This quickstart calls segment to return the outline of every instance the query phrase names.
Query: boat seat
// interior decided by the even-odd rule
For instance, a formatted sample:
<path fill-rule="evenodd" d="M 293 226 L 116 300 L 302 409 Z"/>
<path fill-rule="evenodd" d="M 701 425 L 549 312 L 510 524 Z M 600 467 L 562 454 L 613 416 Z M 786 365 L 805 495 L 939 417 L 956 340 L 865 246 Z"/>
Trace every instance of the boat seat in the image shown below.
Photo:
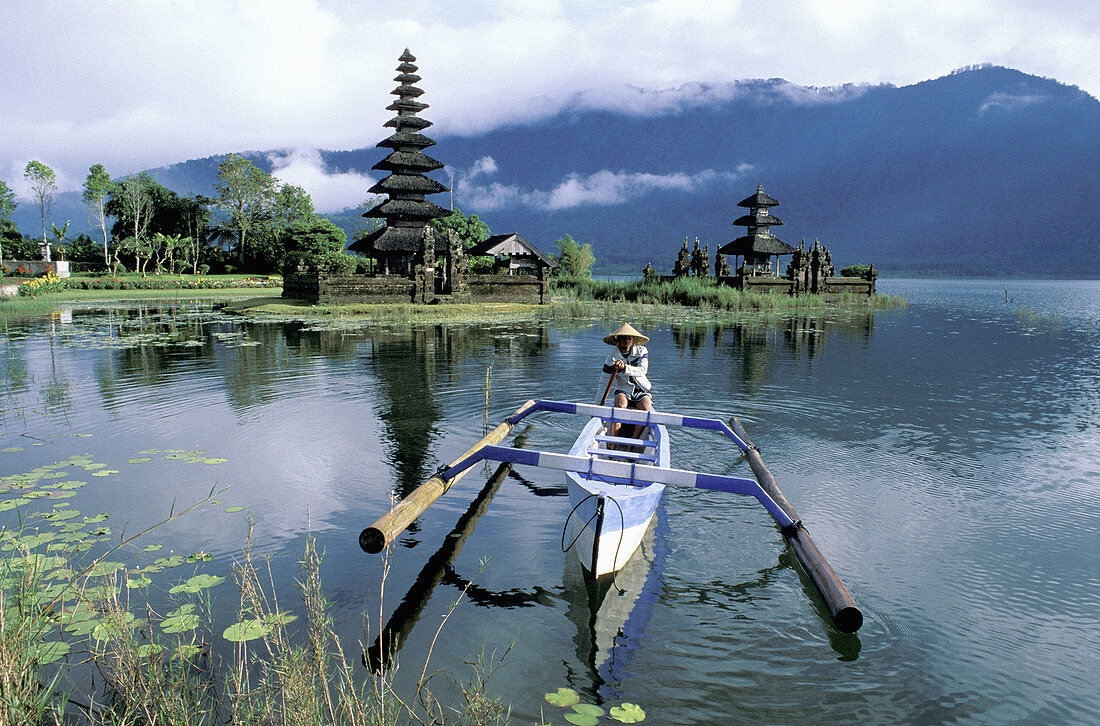
<path fill-rule="evenodd" d="M 599 442 L 612 443 L 635 446 L 656 447 L 657 442 L 650 439 L 641 439 L 604 435 L 596 435 L 595 440 Z"/>
<path fill-rule="evenodd" d="M 600 456 L 612 458 L 617 458 L 638 460 L 656 462 L 656 454 L 650 453 L 638 453 L 630 451 L 590 448 L 587 453 L 596 456 Z"/>

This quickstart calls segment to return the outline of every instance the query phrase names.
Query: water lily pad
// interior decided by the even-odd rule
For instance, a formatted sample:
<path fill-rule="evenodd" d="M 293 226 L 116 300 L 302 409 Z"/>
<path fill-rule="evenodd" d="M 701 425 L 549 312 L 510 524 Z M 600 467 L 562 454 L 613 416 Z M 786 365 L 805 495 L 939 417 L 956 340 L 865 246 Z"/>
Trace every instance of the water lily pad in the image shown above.
<path fill-rule="evenodd" d="M 632 703 L 624 703 L 619 706 L 615 706 L 610 709 L 609 713 L 611 717 L 623 723 L 637 723 L 643 721 L 646 715 L 643 709 L 637 705 Z"/>
<path fill-rule="evenodd" d="M 94 639 L 102 641 L 121 634 L 127 630 L 132 630 L 140 626 L 143 622 L 127 611 L 123 611 L 101 622 L 91 630 L 91 635 Z"/>
<path fill-rule="evenodd" d="M 566 687 L 561 687 L 556 692 L 545 694 L 545 700 L 554 705 L 565 707 L 569 707 L 579 703 L 580 698 L 578 693 L 574 690 Z"/>
<path fill-rule="evenodd" d="M 126 587 L 129 589 L 134 589 L 146 587 L 153 582 L 150 578 L 142 576 L 132 576 L 127 578 L 126 583 Z"/>
<path fill-rule="evenodd" d="M 173 594 L 177 594 L 182 592 L 195 593 L 207 588 L 213 587 L 226 581 L 225 577 L 206 574 L 200 574 L 192 577 L 182 583 L 171 588 L 169 592 Z"/>
<path fill-rule="evenodd" d="M 139 657 L 144 658 L 155 656 L 160 654 L 165 650 L 164 646 L 156 643 L 148 643 L 137 647 L 135 650 L 135 654 Z"/>
<path fill-rule="evenodd" d="M 41 665 L 48 664 L 59 660 L 70 652 L 71 646 L 67 643 L 63 641 L 44 641 L 33 645 L 29 650 L 33 658 Z"/>
<path fill-rule="evenodd" d="M 174 567 L 183 564 L 185 558 L 181 555 L 171 555 L 171 556 L 159 558 L 153 561 L 153 565 L 163 568 L 170 567 Z"/>
<path fill-rule="evenodd" d="M 163 544 L 151 544 L 143 548 L 143 551 L 157 551 L 163 548 Z"/>
<path fill-rule="evenodd" d="M 599 722 L 599 717 L 574 712 L 572 713 L 567 713 L 564 717 L 566 721 L 577 726 L 598 726 Z"/>
<path fill-rule="evenodd" d="M 191 659 L 201 654 L 203 652 L 200 644 L 187 643 L 177 645 L 175 655 L 180 659 L 186 661 Z"/>
<path fill-rule="evenodd" d="M 189 555 L 186 560 L 189 563 L 204 562 L 213 560 L 213 556 L 209 553 L 204 551 L 200 551 Z"/>
<path fill-rule="evenodd" d="M 21 497 L 17 498 L 0 501 L 0 512 L 11 510 L 28 503 L 30 500 Z"/>
<path fill-rule="evenodd" d="M 21 451 L 23 450 L 23 447 L 14 446 L 16 447 L 8 447 L 0 450 L 5 453 L 9 453 Z"/>
<path fill-rule="evenodd" d="M 75 615 L 71 618 L 66 618 L 66 630 L 77 636 L 84 636 L 89 634 L 98 626 L 102 623 L 101 619 L 92 612 L 84 616 Z"/>
<path fill-rule="evenodd" d="M 43 515 L 44 518 L 48 520 L 58 520 L 58 521 L 71 519 L 81 515 L 79 511 L 72 509 L 60 509 Z"/>
<path fill-rule="evenodd" d="M 99 463 L 89 463 L 87 464 L 83 464 L 81 468 L 85 469 L 87 471 L 93 471 L 105 468 L 107 464 Z"/>
<path fill-rule="evenodd" d="M 87 433 L 75 433 L 71 435 L 74 437 L 78 437 L 82 438 L 91 437 L 93 436 L 93 434 Z"/>
<path fill-rule="evenodd" d="M 134 464 L 141 463 L 145 463 L 154 460 L 150 457 L 139 457 L 133 458 L 128 460 L 128 463 Z"/>
<path fill-rule="evenodd" d="M 121 562 L 103 561 L 92 566 L 88 572 L 88 577 L 102 577 L 113 573 L 125 567 L 125 564 Z"/>
<path fill-rule="evenodd" d="M 83 520 L 84 524 L 90 524 L 97 523 L 108 520 L 110 515 L 103 513 L 102 514 L 96 515 L 92 517 L 85 517 Z"/>
<path fill-rule="evenodd" d="M 230 506 L 232 507 L 227 507 L 224 511 L 228 513 L 234 513 L 244 511 L 244 507 L 238 506 Z"/>
<path fill-rule="evenodd" d="M 76 492 L 72 491 L 52 491 L 48 493 L 49 498 L 56 500 L 61 499 L 65 499 L 70 498 L 76 495 Z"/>
<path fill-rule="evenodd" d="M 227 640 L 234 642 L 245 642 L 262 637 L 271 631 L 271 626 L 265 625 L 264 622 L 258 619 L 251 619 L 236 623 L 230 626 L 223 631 L 222 636 Z"/>
<path fill-rule="evenodd" d="M 206 464 L 219 464 L 227 462 L 228 460 L 224 458 L 205 458 L 200 461 Z"/>
<path fill-rule="evenodd" d="M 195 605 L 191 603 L 181 606 L 179 609 L 169 612 L 161 623 L 161 628 L 168 633 L 179 633 L 193 630 L 201 625 L 201 619 L 199 615 L 194 613 Z"/>
<path fill-rule="evenodd" d="M 56 485 L 57 489 L 67 490 L 71 490 L 80 488 L 86 486 L 87 482 L 72 480 L 62 482 Z"/>
<path fill-rule="evenodd" d="M 157 454 L 162 453 L 161 450 L 155 449 L 146 449 L 138 452 L 140 455 L 144 455 Z"/>
<path fill-rule="evenodd" d="M 165 459 L 172 460 L 184 460 L 193 459 L 197 457 L 200 457 L 206 452 L 196 451 L 190 452 L 179 452 L 170 454 L 164 457 Z"/>
<path fill-rule="evenodd" d="M 98 477 L 103 477 L 108 476 L 119 473 L 118 470 L 106 469 L 101 470 L 97 471 L 91 473 L 91 476 Z"/>

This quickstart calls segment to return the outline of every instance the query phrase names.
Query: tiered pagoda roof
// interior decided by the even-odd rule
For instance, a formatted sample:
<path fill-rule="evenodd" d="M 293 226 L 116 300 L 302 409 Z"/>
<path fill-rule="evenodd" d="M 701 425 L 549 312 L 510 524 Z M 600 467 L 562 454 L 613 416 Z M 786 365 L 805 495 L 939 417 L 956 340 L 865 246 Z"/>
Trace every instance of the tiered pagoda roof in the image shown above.
<path fill-rule="evenodd" d="M 383 125 L 394 130 L 391 135 L 377 144 L 377 148 L 387 148 L 392 150 L 383 160 L 374 165 L 373 169 L 390 173 L 371 188 L 370 193 L 387 195 L 388 199 L 367 212 L 362 216 L 385 220 L 384 226 L 353 244 L 350 249 L 357 252 L 407 255 L 418 251 L 422 243 L 426 224 L 432 220 L 450 214 L 447 210 L 425 199 L 426 195 L 449 191 L 446 186 L 424 174 L 430 171 L 443 168 L 443 164 L 421 151 L 434 145 L 435 141 L 420 133 L 433 123 L 416 115 L 430 106 L 417 100 L 424 92 L 414 84 L 422 80 L 416 73 L 415 57 L 406 49 L 399 59 L 398 74 L 394 79 L 399 85 L 391 93 L 399 98 L 386 108 L 398 113 Z"/>
<path fill-rule="evenodd" d="M 770 214 L 769 207 L 778 206 L 779 202 L 764 192 L 762 185 L 758 185 L 756 192 L 737 204 L 737 206 L 750 208 L 750 213 L 735 220 L 732 225 L 746 227 L 746 234 L 737 238 L 718 249 L 719 254 L 745 257 L 747 261 L 772 255 L 782 255 L 793 254 L 797 249 L 771 235 L 770 227 L 782 225 L 782 221 Z"/>

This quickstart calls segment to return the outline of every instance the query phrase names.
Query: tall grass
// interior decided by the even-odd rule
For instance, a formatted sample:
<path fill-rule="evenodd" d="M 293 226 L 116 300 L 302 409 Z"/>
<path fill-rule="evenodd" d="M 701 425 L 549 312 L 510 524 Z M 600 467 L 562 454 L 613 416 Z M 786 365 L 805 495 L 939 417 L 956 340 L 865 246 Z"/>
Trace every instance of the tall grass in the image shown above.
<path fill-rule="evenodd" d="M 772 293 L 744 292 L 726 285 L 721 285 L 711 278 L 679 277 L 672 280 L 650 281 L 646 280 L 622 281 L 595 280 L 583 277 L 557 277 L 552 281 L 554 293 L 574 301 L 596 301 L 625 302 L 656 305 L 673 305 L 711 310 L 732 311 L 793 311 L 831 307 L 867 307 L 880 308 L 904 306 L 904 300 L 890 296 L 876 295 L 869 297 L 846 295 L 827 300 L 820 295 L 804 295 L 794 296 Z"/>
<path fill-rule="evenodd" d="M 209 602 L 200 594 L 179 609 L 202 620 L 174 636 L 150 625 L 163 617 L 146 606 L 148 618 L 138 619 L 119 595 L 126 588 L 70 583 L 85 595 L 76 607 L 58 605 L 56 582 L 44 578 L 47 571 L 72 571 L 64 564 L 26 548 L 8 553 L 0 565 L 0 724 L 57 724 L 73 721 L 73 711 L 79 711 L 79 722 L 105 726 L 237 724 L 243 726 L 378 726 L 456 723 L 478 725 L 507 723 L 508 708 L 488 693 L 487 682 L 494 665 L 475 667 L 473 677 L 464 681 L 449 673 L 459 685 L 456 702 L 445 704 L 428 686 L 440 673 L 429 673 L 426 660 L 416 695 L 404 699 L 391 688 L 393 672 L 381 677 L 358 674 L 334 630 L 329 601 L 325 598 L 320 573 L 323 555 L 310 535 L 300 565 L 299 593 L 305 616 L 304 627 L 291 629 L 292 616 L 280 607 L 269 564 L 255 557 L 250 538 L 233 571 L 240 596 L 236 647 L 227 656 L 214 653 Z M 60 636 L 81 614 L 92 612 L 101 624 L 70 652 Z M 68 656 L 57 661 L 59 648 Z M 78 692 L 71 683 L 83 684 Z"/>

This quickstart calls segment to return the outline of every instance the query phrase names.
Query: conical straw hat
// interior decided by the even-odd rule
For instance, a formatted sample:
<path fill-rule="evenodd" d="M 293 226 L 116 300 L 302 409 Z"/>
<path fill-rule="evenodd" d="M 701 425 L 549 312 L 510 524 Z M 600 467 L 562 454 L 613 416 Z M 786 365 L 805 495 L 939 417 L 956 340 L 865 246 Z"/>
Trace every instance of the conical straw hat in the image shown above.
<path fill-rule="evenodd" d="M 618 344 L 617 339 L 621 336 L 631 336 L 635 339 L 635 343 L 643 345 L 649 341 L 649 338 L 635 329 L 634 327 L 629 324 L 624 323 L 621 327 L 603 338 L 604 342 L 613 346 Z"/>

